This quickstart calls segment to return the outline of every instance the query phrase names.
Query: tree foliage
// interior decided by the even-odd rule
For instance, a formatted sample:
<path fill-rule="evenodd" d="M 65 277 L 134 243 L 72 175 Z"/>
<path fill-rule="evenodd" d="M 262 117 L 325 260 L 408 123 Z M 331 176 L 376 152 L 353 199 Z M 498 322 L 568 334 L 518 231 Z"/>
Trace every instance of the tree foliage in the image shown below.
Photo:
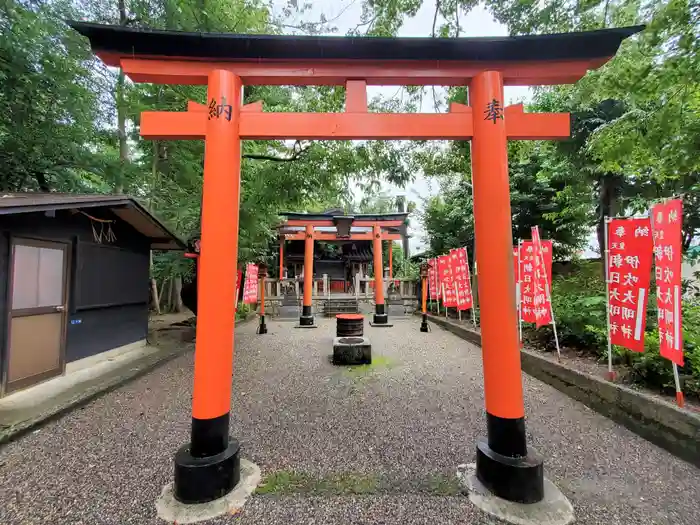
<path fill-rule="evenodd" d="M 185 237 L 198 235 L 202 184 L 202 141 L 143 141 L 139 136 L 139 116 L 143 110 L 183 111 L 188 101 L 204 102 L 206 92 L 202 86 L 166 86 L 131 83 L 118 69 L 105 67 L 91 54 L 87 41 L 64 25 L 63 18 L 82 19 L 139 28 L 252 33 L 330 34 L 353 3 L 344 4 L 331 19 L 303 0 L 289 0 L 280 10 L 263 0 L 5 0 L 0 5 L 0 181 L 3 191 L 125 192 L 138 198 Z M 625 42 L 614 59 L 572 86 L 536 88 L 528 111 L 569 111 L 573 116 L 573 137 L 562 142 L 516 142 L 508 145 L 514 239 L 529 237 L 529 228 L 536 224 L 556 243 L 556 254 L 562 258 L 578 252 L 605 215 L 644 211 L 652 200 L 682 194 L 685 202 L 684 243 L 689 248 L 700 227 L 700 4 L 691 0 L 552 0 L 486 0 L 486 8 L 514 34 L 572 31 L 646 23 L 646 30 Z M 441 194 L 425 200 L 421 216 L 431 250 L 438 253 L 457 246 L 474 246 L 469 143 L 463 142 L 246 141 L 243 146 L 240 260 L 274 258 L 271 242 L 280 211 L 312 211 L 334 206 L 351 207 L 359 188 L 366 209 L 396 207 L 382 196 L 383 182 L 404 187 L 418 172 L 437 181 Z M 425 36 L 462 36 L 462 18 L 479 3 L 474 0 L 360 0 L 361 17 L 347 32 L 356 35 L 396 35 L 404 23 L 429 4 L 432 15 L 421 20 Z M 246 86 L 245 102 L 261 100 L 270 111 L 343 111 L 344 89 L 337 87 Z M 466 87 L 445 89 L 407 88 L 371 101 L 371 111 L 418 111 L 426 95 L 441 112 L 450 101 L 467 102 Z M 187 274 L 190 266 L 178 254 L 156 255 L 154 273 L 159 279 Z"/>

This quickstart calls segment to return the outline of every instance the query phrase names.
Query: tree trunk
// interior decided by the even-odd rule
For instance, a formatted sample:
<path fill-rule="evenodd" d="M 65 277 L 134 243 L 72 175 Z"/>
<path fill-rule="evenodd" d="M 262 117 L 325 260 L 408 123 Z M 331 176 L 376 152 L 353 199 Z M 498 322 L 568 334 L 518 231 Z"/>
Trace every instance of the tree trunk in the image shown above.
<path fill-rule="evenodd" d="M 181 296 L 182 286 L 182 279 L 179 275 L 173 279 L 173 295 L 172 299 L 174 310 L 175 312 L 180 313 L 184 310 Z"/>
<path fill-rule="evenodd" d="M 159 310 L 162 311 L 164 306 L 167 307 L 167 305 L 162 305 L 162 303 L 161 302 L 164 296 L 165 287 L 168 280 L 164 278 L 161 284 L 160 291 L 158 295 L 159 301 Z M 167 311 L 167 308 L 164 309 Z"/>
<path fill-rule="evenodd" d="M 120 68 L 117 80 L 115 97 L 116 101 L 117 123 L 117 130 L 119 151 L 120 167 L 114 187 L 114 193 L 121 194 L 124 190 L 124 176 L 125 168 L 128 162 L 128 151 L 126 131 L 126 111 L 124 99 L 124 94 L 125 76 L 123 70 Z M 128 22 L 126 13 L 125 0 L 118 0 L 119 22 L 119 26 L 126 26 Z"/>
<path fill-rule="evenodd" d="M 151 276 L 150 281 L 151 290 L 152 298 L 152 305 L 157 315 L 161 315 L 159 295 L 156 279 L 152 277 L 153 275 L 153 253 L 151 250 L 149 253 L 149 272 Z"/>
<path fill-rule="evenodd" d="M 160 315 L 162 313 L 160 307 L 160 301 L 157 283 L 155 279 L 151 277 L 150 281 L 151 285 L 152 301 L 152 305 L 156 315 Z"/>
<path fill-rule="evenodd" d="M 601 177 L 599 185 L 599 214 L 597 228 L 597 234 L 601 259 L 605 263 L 605 218 L 618 216 L 620 212 L 619 207 L 618 189 L 619 181 L 617 177 L 609 174 L 606 174 Z M 604 263 L 602 271 L 604 279 L 607 279 Z"/>
<path fill-rule="evenodd" d="M 173 303 L 172 301 L 174 285 L 173 279 L 168 279 L 168 291 L 166 296 L 168 301 L 168 303 L 166 306 L 165 310 L 169 313 L 173 312 Z"/>

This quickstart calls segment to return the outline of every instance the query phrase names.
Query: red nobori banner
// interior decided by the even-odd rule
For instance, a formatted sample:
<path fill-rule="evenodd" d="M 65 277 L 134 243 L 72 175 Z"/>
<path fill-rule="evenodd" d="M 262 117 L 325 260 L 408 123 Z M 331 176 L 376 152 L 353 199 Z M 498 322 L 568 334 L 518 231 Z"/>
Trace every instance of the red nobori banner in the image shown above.
<path fill-rule="evenodd" d="M 438 301 L 442 300 L 442 279 L 441 268 L 444 267 L 444 263 L 441 264 L 441 259 L 439 256 L 435 258 L 435 287 Z"/>
<path fill-rule="evenodd" d="M 439 270 L 441 291 L 444 305 L 446 307 L 456 307 L 456 299 L 452 275 L 452 268 L 451 257 L 449 254 L 440 256 L 438 266 Z"/>
<path fill-rule="evenodd" d="M 653 245 L 651 235 L 651 227 L 649 218 L 621 218 L 608 221 L 608 303 L 610 339 L 612 344 L 619 345 L 637 352 L 644 352 L 644 338 L 646 323 L 646 310 L 651 272 Z"/>
<path fill-rule="evenodd" d="M 538 304 L 535 304 L 535 298 L 537 289 L 536 276 L 536 267 L 535 246 L 533 241 L 523 241 L 520 246 L 520 265 L 519 272 L 516 268 L 516 276 L 520 281 L 520 287 L 521 316 L 523 321 L 533 323 L 537 323 L 537 318 L 535 309 L 541 306 L 538 298 Z M 547 282 L 551 291 L 552 265 L 552 240 L 540 240 L 542 253 L 547 273 Z M 518 259 L 517 254 L 517 246 L 514 249 L 514 262 L 517 268 Z M 542 274 L 539 279 L 542 280 Z"/>
<path fill-rule="evenodd" d="M 431 259 L 428 261 L 429 269 L 429 275 L 428 273 L 429 281 L 429 288 L 430 296 L 431 300 L 437 300 L 439 297 L 437 282 L 437 259 Z"/>
<path fill-rule="evenodd" d="M 457 285 L 457 305 L 459 310 L 467 310 L 473 308 L 473 301 L 470 278 L 470 272 L 468 262 L 467 249 L 464 247 L 456 250 L 457 254 L 458 265 L 457 274 L 455 278 Z"/>
<path fill-rule="evenodd" d="M 513 253 L 514 275 L 516 286 L 516 303 L 519 309 L 520 308 L 521 294 L 520 264 L 519 261 L 519 246 L 513 246 Z"/>
<path fill-rule="evenodd" d="M 252 304 L 257 302 L 258 288 L 258 268 L 256 264 L 249 264 L 246 265 L 246 271 L 243 296 L 243 303 L 248 304 Z"/>
<path fill-rule="evenodd" d="M 544 248 L 540 239 L 538 227 L 535 226 L 531 228 L 534 251 L 534 294 L 533 301 L 536 326 L 538 328 L 552 323 L 553 318 L 550 294 L 551 294 L 551 265 L 547 267 L 544 257 Z"/>
<path fill-rule="evenodd" d="M 660 354 L 680 366 L 684 365 L 683 350 L 681 294 L 682 241 L 682 202 L 679 198 L 652 206 L 651 220 L 653 232 L 653 248 L 655 256 L 655 276 L 657 291 L 657 301 L 660 347 Z"/>
<path fill-rule="evenodd" d="M 242 277 L 242 270 L 238 270 L 237 272 L 237 276 L 235 288 L 235 304 L 234 311 L 237 311 L 238 302 L 240 295 L 240 289 Z"/>

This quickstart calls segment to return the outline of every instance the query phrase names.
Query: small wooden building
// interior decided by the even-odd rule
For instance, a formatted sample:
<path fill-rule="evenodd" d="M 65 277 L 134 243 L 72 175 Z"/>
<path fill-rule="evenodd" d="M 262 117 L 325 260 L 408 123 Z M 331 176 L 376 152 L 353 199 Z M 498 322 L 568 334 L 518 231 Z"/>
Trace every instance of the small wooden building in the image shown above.
<path fill-rule="evenodd" d="M 146 339 L 148 327 L 149 305 L 149 250 L 185 250 L 185 244 L 135 200 L 123 195 L 90 195 L 47 193 L 0 194 L 0 395 L 11 393 L 63 373 L 67 364 Z"/>

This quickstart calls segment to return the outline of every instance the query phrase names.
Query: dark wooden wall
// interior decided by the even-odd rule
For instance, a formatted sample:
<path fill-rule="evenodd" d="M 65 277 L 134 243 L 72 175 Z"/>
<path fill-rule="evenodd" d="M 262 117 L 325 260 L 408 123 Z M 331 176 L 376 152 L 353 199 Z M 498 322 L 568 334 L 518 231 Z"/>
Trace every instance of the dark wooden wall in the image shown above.
<path fill-rule="evenodd" d="M 94 239 L 91 222 L 85 215 L 56 210 L 54 218 L 42 212 L 0 216 L 0 357 L 0 364 L 4 365 L 7 348 L 7 315 L 9 303 L 10 238 L 14 236 L 69 243 L 70 276 L 68 285 L 69 297 L 67 323 L 66 362 L 73 361 L 146 338 L 148 327 L 149 262 L 149 240 L 106 209 L 90 208 L 85 211 L 96 218 L 117 220 L 112 226 L 117 241 L 97 245 Z"/>

